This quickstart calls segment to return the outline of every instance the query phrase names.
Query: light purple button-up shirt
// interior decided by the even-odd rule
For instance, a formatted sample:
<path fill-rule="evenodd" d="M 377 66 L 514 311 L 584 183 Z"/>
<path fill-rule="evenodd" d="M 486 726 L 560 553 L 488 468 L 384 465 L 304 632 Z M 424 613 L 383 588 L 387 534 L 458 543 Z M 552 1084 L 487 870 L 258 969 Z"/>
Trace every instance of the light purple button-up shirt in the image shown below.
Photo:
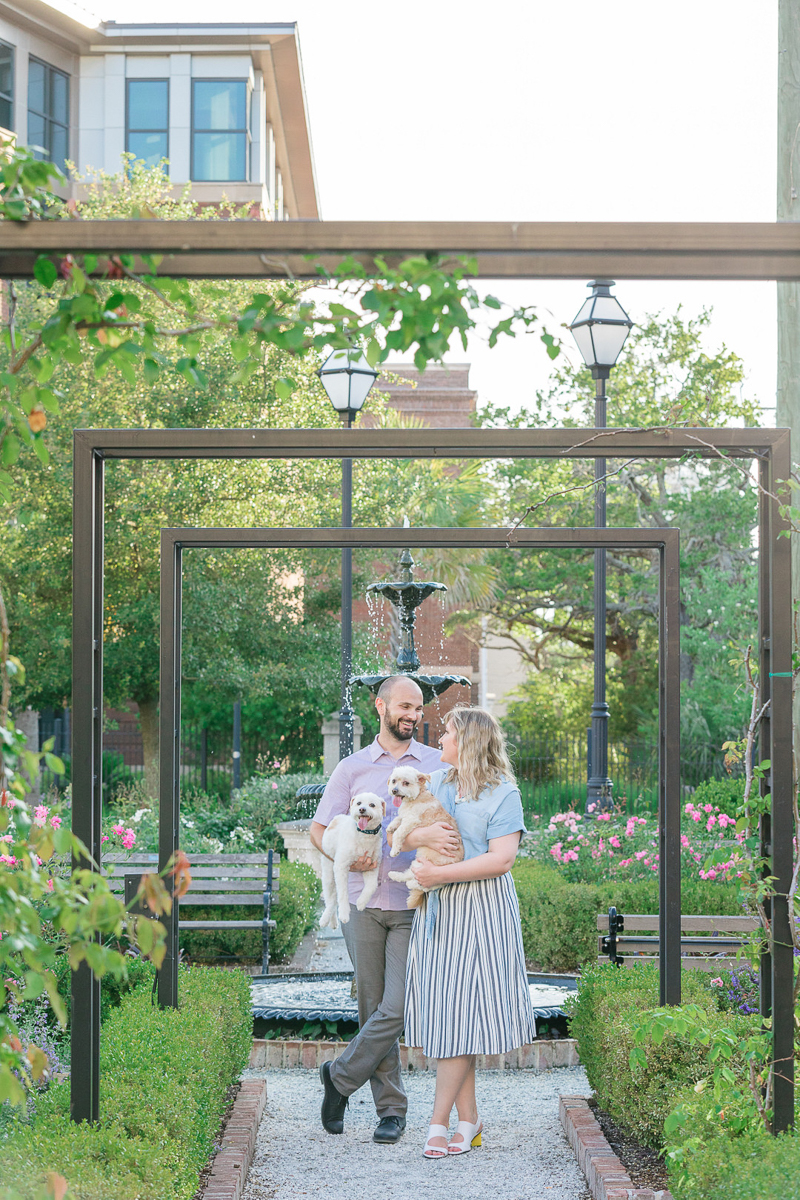
<path fill-rule="evenodd" d="M 334 770 L 328 782 L 313 820 L 327 827 L 335 815 L 348 812 L 351 799 L 361 792 L 372 791 L 387 802 L 386 815 L 382 826 L 383 851 L 378 887 L 368 906 L 393 911 L 406 910 L 408 893 L 406 886 L 388 878 L 388 871 L 405 871 L 413 860 L 415 852 L 402 852 L 392 859 L 386 837 L 386 829 L 397 814 L 398 809 L 389 793 L 387 784 L 394 767 L 399 764 L 410 765 L 428 774 L 443 767 L 440 751 L 412 740 L 403 755 L 397 759 L 383 749 L 376 737 L 372 743 L 341 761 Z M 349 893 L 351 902 L 355 902 L 361 894 L 363 883 L 361 872 L 350 872 Z"/>

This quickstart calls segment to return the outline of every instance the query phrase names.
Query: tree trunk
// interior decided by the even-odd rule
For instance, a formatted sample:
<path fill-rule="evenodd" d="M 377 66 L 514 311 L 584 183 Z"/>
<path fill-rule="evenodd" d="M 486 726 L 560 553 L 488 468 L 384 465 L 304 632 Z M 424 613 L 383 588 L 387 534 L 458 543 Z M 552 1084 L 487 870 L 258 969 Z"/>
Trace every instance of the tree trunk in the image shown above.
<path fill-rule="evenodd" d="M 159 721 L 158 702 L 157 698 L 138 700 L 140 728 L 142 735 L 144 763 L 144 784 L 147 795 L 157 804 L 159 796 Z"/>

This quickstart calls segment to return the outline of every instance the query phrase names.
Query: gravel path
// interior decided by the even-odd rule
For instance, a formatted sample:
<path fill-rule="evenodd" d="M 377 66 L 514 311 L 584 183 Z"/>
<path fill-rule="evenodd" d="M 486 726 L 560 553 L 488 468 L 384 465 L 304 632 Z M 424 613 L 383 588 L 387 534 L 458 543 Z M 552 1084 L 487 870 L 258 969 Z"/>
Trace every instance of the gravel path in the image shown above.
<path fill-rule="evenodd" d="M 260 1129 L 256 1153 L 241 1200 L 295 1200 L 300 1197 L 323 1197 L 327 1200 L 416 1200 L 432 1187 L 445 1200 L 485 1200 L 496 1196 L 508 1200 L 589 1200 L 585 1180 L 563 1135 L 558 1118 L 559 1094 L 591 1094 L 582 1068 L 565 1068 L 539 1073 L 524 1071 L 483 1072 L 478 1075 L 478 1095 L 486 1125 L 482 1147 L 463 1159 L 428 1162 L 420 1156 L 433 1099 L 434 1074 L 411 1073 L 403 1078 L 409 1095 L 409 1120 L 405 1135 L 396 1146 L 378 1146 L 370 1138 L 377 1120 L 368 1086 L 351 1097 L 342 1137 L 327 1135 L 318 1121 L 322 1089 L 315 1071 L 278 1070 L 246 1072 L 267 1079 L 268 1096 L 266 1113 Z"/>

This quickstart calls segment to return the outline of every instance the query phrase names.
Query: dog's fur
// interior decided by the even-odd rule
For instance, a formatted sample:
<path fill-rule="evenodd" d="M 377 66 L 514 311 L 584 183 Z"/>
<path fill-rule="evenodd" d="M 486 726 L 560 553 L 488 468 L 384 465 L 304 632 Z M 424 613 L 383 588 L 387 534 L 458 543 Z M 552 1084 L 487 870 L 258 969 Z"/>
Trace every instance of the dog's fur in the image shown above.
<path fill-rule="evenodd" d="M 416 850 L 415 861 L 424 860 L 439 865 L 464 860 L 464 849 L 456 822 L 426 787 L 432 777 L 407 766 L 399 766 L 394 769 L 388 783 L 390 793 L 401 800 L 398 816 L 388 825 L 387 832 L 393 834 L 391 856 L 396 856 L 402 849 L 407 835 L 413 829 L 441 822 L 451 827 L 458 837 L 459 847 L 454 856 L 447 856 L 425 846 Z M 410 868 L 404 872 L 389 872 L 389 878 L 398 882 L 404 882 L 409 890 L 407 908 L 418 907 L 426 891 L 419 883 Z"/>
<path fill-rule="evenodd" d="M 386 801 L 370 791 L 356 795 L 351 801 L 349 813 L 336 815 L 326 828 L 322 838 L 322 849 L 329 858 L 321 856 L 321 875 L 325 908 L 320 921 L 321 926 L 337 927 L 337 903 L 339 920 L 346 924 L 350 918 L 350 904 L 348 892 L 350 865 L 365 853 L 374 861 L 374 867 L 363 873 L 363 889 L 356 903 L 357 910 L 362 911 L 376 891 L 382 854 L 383 833 L 365 834 L 360 829 L 380 829 L 386 810 Z"/>

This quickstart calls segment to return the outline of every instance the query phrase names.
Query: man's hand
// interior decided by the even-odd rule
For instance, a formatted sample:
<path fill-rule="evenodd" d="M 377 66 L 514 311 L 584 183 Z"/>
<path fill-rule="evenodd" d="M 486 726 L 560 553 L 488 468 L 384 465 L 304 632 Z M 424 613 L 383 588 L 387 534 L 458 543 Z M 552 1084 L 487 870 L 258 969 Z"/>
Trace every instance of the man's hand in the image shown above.
<path fill-rule="evenodd" d="M 374 869 L 376 865 L 374 860 L 367 854 L 363 854 L 349 866 L 351 871 L 365 872 Z"/>
<path fill-rule="evenodd" d="M 459 848 L 459 839 L 453 827 L 442 822 L 438 822 L 429 826 L 420 828 L 414 831 L 415 837 L 415 848 L 424 846 L 454 860 Z M 408 838 L 406 844 L 408 848 Z"/>

